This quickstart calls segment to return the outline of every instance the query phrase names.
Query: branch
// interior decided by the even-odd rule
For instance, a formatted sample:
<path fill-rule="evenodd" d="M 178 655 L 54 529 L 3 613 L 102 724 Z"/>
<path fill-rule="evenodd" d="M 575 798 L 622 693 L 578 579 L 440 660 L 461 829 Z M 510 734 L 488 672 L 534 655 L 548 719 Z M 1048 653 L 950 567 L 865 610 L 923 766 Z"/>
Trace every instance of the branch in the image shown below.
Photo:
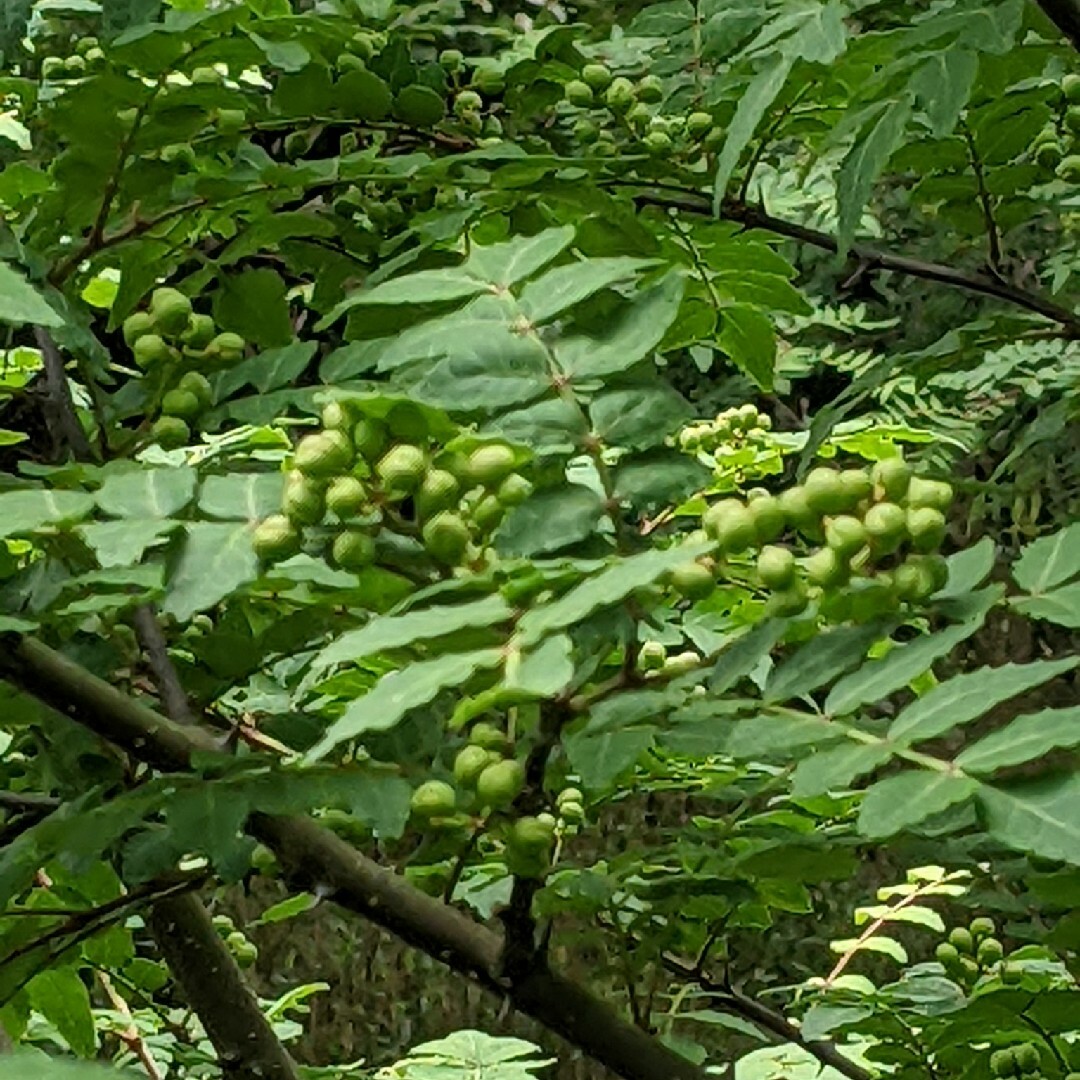
<path fill-rule="evenodd" d="M 993 201 L 986 184 L 983 166 L 973 134 L 965 121 L 961 120 L 959 127 L 965 141 L 971 166 L 974 175 L 979 200 L 983 215 L 988 244 L 988 263 L 995 275 L 1000 276 L 1003 268 L 1003 263 L 1000 232 L 994 214 Z"/>
<path fill-rule="evenodd" d="M 1070 41 L 1074 48 L 1080 51 L 1080 0 L 1037 0 L 1039 6 L 1047 16 L 1058 28 L 1064 37 Z"/>
<path fill-rule="evenodd" d="M 190 724 L 196 721 L 175 667 L 168 654 L 168 646 L 152 604 L 145 604 L 135 609 L 133 619 L 136 635 L 144 651 L 166 715 L 177 723 Z"/>
<path fill-rule="evenodd" d="M 1042 296 L 986 274 L 963 271 L 947 265 L 896 255 L 867 245 L 853 244 L 847 254 L 868 269 L 890 271 L 925 280 L 933 281 L 980 295 L 998 299 L 1043 316 L 1062 326 L 1067 337 L 1080 339 L 1080 315 Z M 830 234 L 773 216 L 761 208 L 730 198 L 723 203 L 721 216 L 750 228 L 760 228 L 810 246 L 835 253 L 839 250 L 837 240 Z M 647 185 L 632 181 L 617 181 L 620 185 L 640 187 L 646 190 L 636 197 L 639 202 L 711 216 L 711 202 L 708 197 L 690 189 L 660 184 Z"/>
<path fill-rule="evenodd" d="M 68 385 L 64 361 L 59 349 L 50 333 L 42 327 L 34 327 L 34 336 L 43 358 L 47 399 L 56 424 L 57 440 L 69 449 L 78 461 L 90 461 L 93 456 L 91 446 L 76 413 Z"/>
<path fill-rule="evenodd" d="M 256 814 L 248 824 L 248 831 L 274 852 L 292 884 L 320 893 L 378 924 L 447 965 L 508 999 L 513 1005 L 627 1080 L 706 1080 L 706 1073 L 652 1036 L 631 1025 L 583 987 L 539 964 L 512 982 L 497 975 L 503 939 L 454 908 L 424 894 L 390 870 L 371 861 L 328 830 L 307 819 Z M 28 637 L 0 636 L 0 673 L 25 690 L 151 765 L 171 771 L 185 770 L 193 753 L 212 747 L 211 737 L 198 728 L 182 728 L 125 695 L 40 642 Z"/>
<path fill-rule="evenodd" d="M 140 1035 L 126 1000 L 117 992 L 106 972 L 99 969 L 97 975 L 100 983 L 115 1010 L 127 1022 L 127 1026 L 118 1036 L 141 1063 L 150 1080 L 164 1080 L 164 1076 L 157 1064 L 149 1048 Z"/>

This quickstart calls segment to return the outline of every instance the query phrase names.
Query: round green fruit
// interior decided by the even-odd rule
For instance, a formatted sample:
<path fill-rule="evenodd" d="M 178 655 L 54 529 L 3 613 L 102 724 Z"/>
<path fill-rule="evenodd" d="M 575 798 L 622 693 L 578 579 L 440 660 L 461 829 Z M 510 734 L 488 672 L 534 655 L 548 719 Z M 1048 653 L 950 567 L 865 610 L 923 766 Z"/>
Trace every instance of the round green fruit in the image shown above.
<path fill-rule="evenodd" d="M 1048 141 L 1034 147 L 1033 156 L 1036 163 L 1043 168 L 1053 170 L 1060 165 L 1064 157 L 1063 151 L 1060 143 L 1056 141 Z"/>
<path fill-rule="evenodd" d="M 613 76 L 607 65 L 600 63 L 588 63 L 581 70 L 581 80 L 588 85 L 592 91 L 603 92 L 610 86 L 613 80 Z"/>
<path fill-rule="evenodd" d="M 936 958 L 945 968 L 950 968 L 958 964 L 961 956 L 955 946 L 948 942 L 942 942 L 937 947 L 935 951 Z"/>
<path fill-rule="evenodd" d="M 545 854 L 549 852 L 554 840 L 555 824 L 554 819 L 531 816 L 524 816 L 514 821 L 509 834 L 508 843 L 520 851 L 535 854 Z"/>
<path fill-rule="evenodd" d="M 675 568 L 671 573 L 670 582 L 675 591 L 684 598 L 695 601 L 710 596 L 716 587 L 716 582 L 713 572 L 707 567 L 698 561 L 692 561 Z"/>
<path fill-rule="evenodd" d="M 216 115 L 216 125 L 219 133 L 226 136 L 234 135 L 240 132 L 243 128 L 247 118 L 245 111 L 241 109 L 218 109 Z"/>
<path fill-rule="evenodd" d="M 1076 182 L 1080 181 L 1080 154 L 1072 154 L 1065 157 L 1058 166 L 1056 170 L 1056 175 L 1061 179 L 1068 182 Z"/>
<path fill-rule="evenodd" d="M 580 789 L 571 786 L 563 789 L 559 792 L 556 798 L 556 805 L 561 808 L 562 805 L 567 802 L 575 802 L 581 804 L 584 802 L 584 795 Z"/>
<path fill-rule="evenodd" d="M 44 78 L 52 80 L 62 78 L 66 73 L 65 61 L 63 57 L 55 56 L 48 56 L 43 59 L 41 67 L 41 73 Z"/>
<path fill-rule="evenodd" d="M 64 59 L 63 68 L 66 75 L 73 77 L 78 77 L 85 74 L 87 65 L 86 60 L 81 56 L 75 54 Z"/>
<path fill-rule="evenodd" d="M 186 326 L 180 335 L 180 340 L 182 344 L 192 349 L 206 349 L 215 338 L 216 326 L 211 315 L 193 313 L 190 317 Z"/>
<path fill-rule="evenodd" d="M 910 508 L 930 507 L 943 512 L 949 509 L 953 501 L 954 494 L 951 485 L 945 482 L 926 479 L 912 476 L 906 496 L 906 505 Z"/>
<path fill-rule="evenodd" d="M 480 746 L 486 750 L 499 751 L 504 750 L 508 745 L 507 735 L 499 727 L 484 721 L 480 721 L 472 726 L 469 733 L 469 744 Z"/>
<path fill-rule="evenodd" d="M 344 570 L 359 571 L 370 565 L 375 559 L 375 541 L 367 532 L 357 529 L 341 531 L 334 539 L 331 550 L 331 556 L 333 563 Z"/>
<path fill-rule="evenodd" d="M 459 481 L 450 471 L 442 469 L 430 469 L 425 475 L 416 496 L 417 508 L 422 517 L 427 517 L 456 504 L 460 491 Z"/>
<path fill-rule="evenodd" d="M 422 534 L 425 549 L 438 562 L 448 566 L 458 565 L 467 551 L 471 536 L 469 528 L 459 515 L 449 511 L 442 511 L 430 519 L 423 527 Z"/>
<path fill-rule="evenodd" d="M 662 669 L 667 659 L 667 649 L 662 643 L 655 641 L 645 641 L 639 648 L 637 660 L 638 667 L 643 671 L 658 671 Z"/>
<path fill-rule="evenodd" d="M 659 131 L 651 131 L 643 137 L 642 144 L 650 154 L 658 155 L 665 154 L 671 150 L 673 146 L 673 142 L 670 135 L 665 132 Z"/>
<path fill-rule="evenodd" d="M 946 520 L 941 511 L 931 507 L 920 507 L 907 512 L 907 528 L 913 547 L 920 552 L 928 552 L 939 548 L 945 539 L 946 529 Z"/>
<path fill-rule="evenodd" d="M 300 551 L 300 535 L 288 517 L 278 514 L 269 516 L 258 524 L 254 531 L 252 542 L 256 555 L 265 562 L 277 562 L 288 558 Z"/>
<path fill-rule="evenodd" d="M 342 402 L 333 401 L 327 404 L 323 409 L 321 415 L 322 428 L 329 430 L 340 430 L 350 434 L 354 426 L 355 417 L 348 405 Z"/>
<path fill-rule="evenodd" d="M 886 553 L 895 549 L 903 539 L 907 531 L 907 515 L 901 506 L 890 502 L 879 502 L 870 507 L 863 518 L 863 525 L 874 551 Z"/>
<path fill-rule="evenodd" d="M 558 807 L 559 815 L 564 821 L 577 823 L 583 821 L 585 817 L 585 812 L 583 803 L 571 800 L 560 803 Z"/>
<path fill-rule="evenodd" d="M 464 62 L 464 55 L 460 50 L 454 49 L 445 49 L 439 53 L 438 62 L 443 70 L 451 74 L 458 72 L 462 69 Z"/>
<path fill-rule="evenodd" d="M 651 103 L 659 103 L 663 97 L 663 84 L 659 77 L 650 74 L 641 79 L 637 86 L 636 95 L 639 100 Z"/>
<path fill-rule="evenodd" d="M 757 571 L 762 584 L 771 589 L 784 589 L 790 586 L 795 577 L 796 563 L 794 554 L 786 548 L 772 545 L 763 548 L 759 554 L 757 562 Z"/>
<path fill-rule="evenodd" d="M 495 495 L 491 494 L 482 498 L 472 511 L 472 521 L 477 528 L 484 532 L 490 532 L 500 524 L 505 514 L 505 508 Z"/>
<path fill-rule="evenodd" d="M 477 794 L 484 807 L 501 808 L 508 806 L 517 798 L 524 786 L 525 775 L 524 768 L 520 762 L 512 759 L 505 759 L 489 765 L 478 775 L 476 786 Z"/>
<path fill-rule="evenodd" d="M 297 470 L 293 470 L 286 474 L 282 502 L 283 513 L 296 525 L 313 525 L 322 521 L 325 511 L 325 504 L 321 487 L 305 474 Z"/>
<path fill-rule="evenodd" d="M 133 355 L 137 364 L 144 369 L 172 359 L 173 353 L 171 349 L 161 336 L 155 333 L 141 335 L 135 342 L 133 348 Z"/>
<path fill-rule="evenodd" d="M 185 421 L 178 417 L 162 416 L 153 424 L 150 434 L 151 440 L 166 449 L 174 449 L 188 445 L 191 438 L 190 429 Z"/>
<path fill-rule="evenodd" d="M 325 498 L 326 508 L 343 522 L 361 513 L 367 502 L 368 494 L 362 482 L 356 477 L 347 475 L 339 477 L 332 481 L 327 489 Z"/>
<path fill-rule="evenodd" d="M 456 807 L 456 795 L 452 786 L 444 781 L 428 780 L 413 791 L 410 806 L 412 813 L 419 818 L 428 819 L 452 815 Z"/>
<path fill-rule="evenodd" d="M 1017 985 L 1023 980 L 1024 970 L 1018 965 L 1007 961 L 1002 967 L 1000 973 L 1003 983 L 1007 985 Z"/>
<path fill-rule="evenodd" d="M 849 501 L 847 506 L 852 507 L 856 506 L 863 500 L 870 497 L 873 491 L 873 482 L 868 472 L 863 469 L 845 469 L 840 472 L 839 477 L 840 483 Z"/>
<path fill-rule="evenodd" d="M 525 477 L 517 473 L 510 473 L 499 486 L 496 495 L 500 503 L 505 507 L 509 508 L 517 506 L 526 501 L 533 491 L 533 484 Z"/>
<path fill-rule="evenodd" d="M 803 486 L 810 509 L 819 514 L 838 514 L 850 508 L 850 499 L 839 473 L 835 470 L 823 467 L 812 469 L 807 476 Z"/>
<path fill-rule="evenodd" d="M 138 340 L 154 331 L 154 321 L 148 312 L 135 312 L 123 321 L 122 328 L 122 334 L 124 342 L 129 348 L 133 347 Z"/>
<path fill-rule="evenodd" d="M 390 448 L 378 462 L 375 471 L 383 487 L 389 494 L 403 496 L 416 491 L 421 484 L 427 468 L 427 456 L 420 447 L 409 444 L 400 444 Z"/>
<path fill-rule="evenodd" d="M 378 421 L 368 418 L 362 418 L 355 425 L 352 432 L 352 440 L 358 455 L 368 462 L 375 461 L 385 448 L 387 440 L 387 432 L 385 426 Z"/>
<path fill-rule="evenodd" d="M 455 758 L 453 768 L 454 779 L 463 786 L 470 788 L 474 786 L 480 774 L 491 762 L 490 751 L 479 745 L 471 744 L 462 748 Z"/>
<path fill-rule="evenodd" d="M 986 917 L 977 917 L 970 922 L 969 929 L 975 939 L 979 940 L 994 934 L 996 929 L 993 919 Z"/>
<path fill-rule="evenodd" d="M 1013 1057 L 1021 1073 L 1027 1075 L 1039 1073 L 1041 1068 L 1041 1056 L 1036 1046 L 1030 1042 L 1026 1042 L 1013 1047 Z"/>
<path fill-rule="evenodd" d="M 234 363 L 242 359 L 244 355 L 245 343 L 241 336 L 233 332 L 222 332 L 214 337 L 206 348 L 207 354 L 223 363 Z"/>
<path fill-rule="evenodd" d="M 693 138 L 699 138 L 706 134 L 712 128 L 713 122 L 712 116 L 708 113 L 703 111 L 696 111 L 688 115 L 686 122 L 686 129 L 688 134 Z"/>
<path fill-rule="evenodd" d="M 972 954 L 974 950 L 974 941 L 971 933 L 966 927 L 956 927 L 950 932 L 948 940 L 959 952 L 966 954 Z"/>
<path fill-rule="evenodd" d="M 846 581 L 849 575 L 849 568 L 846 560 L 832 546 L 819 549 L 805 560 L 805 570 L 809 583 L 823 588 L 828 588 L 842 584 Z"/>
<path fill-rule="evenodd" d="M 197 67 L 190 73 L 189 77 L 192 83 L 196 85 L 217 85 L 221 80 L 221 76 L 215 68 L 207 66 Z"/>
<path fill-rule="evenodd" d="M 616 77 L 604 93 L 604 101 L 610 111 L 617 115 L 622 115 L 628 112 L 635 103 L 636 97 L 633 85 L 629 80 L 623 77 Z"/>
<path fill-rule="evenodd" d="M 756 542 L 757 536 L 754 518 L 749 508 L 736 499 L 725 499 L 709 507 L 703 515 L 702 522 L 707 535 L 716 540 L 725 552 L 736 554 L 745 550 Z"/>
<path fill-rule="evenodd" d="M 653 111 L 648 105 L 642 102 L 637 102 L 626 115 L 627 122 L 639 131 L 643 131 L 649 126 L 650 122 L 653 118 Z"/>
<path fill-rule="evenodd" d="M 861 520 L 849 515 L 838 515 L 827 520 L 825 527 L 826 544 L 842 558 L 847 558 L 859 551 L 866 543 L 867 533 Z"/>
<path fill-rule="evenodd" d="M 498 444 L 478 448 L 469 455 L 466 466 L 467 477 L 473 482 L 491 488 L 495 488 L 514 471 L 516 464 L 516 456 L 509 446 Z"/>
<path fill-rule="evenodd" d="M 189 371 L 182 376 L 177 385 L 177 389 L 192 394 L 199 402 L 202 409 L 210 406 L 213 400 L 213 389 L 208 379 L 199 372 Z"/>
<path fill-rule="evenodd" d="M 895 569 L 894 582 L 897 594 L 900 599 L 910 602 L 920 602 L 925 600 L 936 591 L 934 575 L 928 566 L 913 559 L 909 559 Z"/>
<path fill-rule="evenodd" d="M 413 84 L 403 87 L 397 94 L 393 106 L 395 116 L 406 124 L 418 127 L 434 127 L 446 118 L 446 105 L 444 96 L 432 88 L 421 84 Z"/>
<path fill-rule="evenodd" d="M 778 499 L 770 494 L 766 493 L 750 499 L 748 507 L 753 519 L 756 537 L 759 542 L 768 543 L 778 538 L 784 531 L 786 524 L 786 516 Z"/>
<path fill-rule="evenodd" d="M 978 946 L 976 957 L 979 964 L 985 967 L 994 965 L 1003 959 L 1004 950 L 1000 941 L 993 937 L 986 937 Z"/>
<path fill-rule="evenodd" d="M 194 420 L 204 410 L 201 401 L 192 393 L 178 387 L 165 393 L 162 399 L 161 408 L 162 415 L 176 417 L 188 421 Z"/>
<path fill-rule="evenodd" d="M 874 484 L 880 491 L 884 499 L 893 502 L 898 502 L 905 497 L 912 475 L 910 467 L 900 455 L 883 459 L 875 464 L 871 474 Z"/>
<path fill-rule="evenodd" d="M 1076 104 L 1080 103 L 1080 75 L 1073 73 L 1068 73 L 1062 78 L 1061 88 L 1067 102 L 1071 104 Z"/>
<path fill-rule="evenodd" d="M 1004 1048 L 993 1052 L 990 1057 L 990 1068 L 993 1075 L 1001 1080 L 1008 1077 L 1015 1075 L 1018 1071 L 1012 1048 Z"/>
<path fill-rule="evenodd" d="M 453 108 L 455 114 L 459 117 L 478 112 L 482 107 L 483 102 L 481 96 L 473 90 L 463 90 L 455 97 Z"/>
<path fill-rule="evenodd" d="M 584 80 L 570 80 L 564 87 L 564 98 L 569 104 L 579 108 L 588 108 L 593 104 L 594 98 L 593 89 Z"/>
<path fill-rule="evenodd" d="M 767 608 L 769 614 L 784 617 L 791 617 L 799 615 L 807 608 L 809 600 L 806 590 L 802 583 L 797 580 L 785 589 L 777 590 L 770 596 Z"/>
<path fill-rule="evenodd" d="M 811 508 L 805 489 L 801 485 L 784 490 L 778 497 L 778 502 L 788 524 L 806 536 L 813 538 L 821 533 L 821 516 Z"/>
<path fill-rule="evenodd" d="M 149 312 L 153 319 L 157 330 L 165 336 L 177 337 L 187 328 L 192 312 L 191 300 L 184 294 L 175 288 L 159 288 L 152 293 L 149 308 Z"/>
<path fill-rule="evenodd" d="M 338 431 L 323 431 L 303 437 L 296 446 L 294 454 L 294 467 L 307 476 L 317 478 L 334 476 L 345 471 L 351 466 L 353 457 L 352 448 L 347 436 Z"/>

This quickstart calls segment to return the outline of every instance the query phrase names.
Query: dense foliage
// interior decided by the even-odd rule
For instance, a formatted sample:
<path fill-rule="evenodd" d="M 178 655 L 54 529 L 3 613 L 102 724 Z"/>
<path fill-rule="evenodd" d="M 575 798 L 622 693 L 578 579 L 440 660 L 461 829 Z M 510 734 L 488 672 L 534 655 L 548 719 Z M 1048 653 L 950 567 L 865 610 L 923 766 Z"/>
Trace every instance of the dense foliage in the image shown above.
<path fill-rule="evenodd" d="M 1077 182 L 1080 178 L 1080 11 L 1073 0 L 679 0 L 626 4 L 354 0 L 9 0 L 0 13 L 0 779 L 0 1078 L 199 1077 L 526 1080 L 574 1047 L 627 1080 L 697 1078 L 730 1065 L 740 1077 L 1071 1077 L 1080 1073 L 1080 704 L 1080 466 Z M 351 960 L 331 939 L 320 952 L 325 983 L 292 979 L 289 957 L 331 903 L 379 925 L 565 1040 L 547 1045 L 437 1023 L 438 1040 L 377 1059 L 298 1049 L 311 1008 Z M 386 983 L 429 1026 L 423 986 Z M 298 944 L 260 956 L 268 927 Z M 240 917 L 239 895 L 265 900 L 258 918 Z"/>

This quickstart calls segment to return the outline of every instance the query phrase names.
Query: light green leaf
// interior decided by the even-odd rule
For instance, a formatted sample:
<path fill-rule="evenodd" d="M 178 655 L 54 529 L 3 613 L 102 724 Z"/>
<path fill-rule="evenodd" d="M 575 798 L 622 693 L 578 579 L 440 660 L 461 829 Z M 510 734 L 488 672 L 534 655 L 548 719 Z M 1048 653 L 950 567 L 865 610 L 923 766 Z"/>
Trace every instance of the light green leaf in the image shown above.
<path fill-rule="evenodd" d="M 574 676 L 573 649 L 572 642 L 568 634 L 557 634 L 544 639 L 539 645 L 518 655 L 517 662 L 513 661 L 513 652 L 507 660 L 505 685 L 512 690 L 520 690 L 539 699 L 552 697 L 564 690 Z"/>
<path fill-rule="evenodd" d="M 557 397 L 541 401 L 525 408 L 505 413 L 492 419 L 484 428 L 485 433 L 496 433 L 511 441 L 551 452 L 569 453 L 580 446 L 588 431 L 585 414 L 576 402 Z"/>
<path fill-rule="evenodd" d="M 55 967 L 38 973 L 27 985 L 26 993 L 32 1007 L 48 1020 L 67 1042 L 73 1052 L 82 1057 L 91 1058 L 96 1050 L 97 1042 L 89 994 L 76 969 L 69 967 Z"/>
<path fill-rule="evenodd" d="M 829 947 L 836 953 L 845 954 L 853 952 L 866 951 L 875 952 L 887 955 L 901 964 L 906 964 L 908 960 L 908 955 L 902 944 L 880 933 L 861 941 L 856 938 L 832 941 Z"/>
<path fill-rule="evenodd" d="M 166 536 L 177 527 L 178 522 L 166 519 L 151 520 L 125 520 L 106 522 L 93 522 L 80 526 L 77 532 L 92 550 L 101 567 L 108 568 L 134 565 L 141 560 L 147 548 Z"/>
<path fill-rule="evenodd" d="M 319 904 L 319 898 L 310 893 L 302 892 L 266 909 L 259 918 L 248 924 L 253 926 L 266 925 L 285 921 L 305 913 Z"/>
<path fill-rule="evenodd" d="M 500 553 L 510 556 L 531 556 L 550 553 L 579 542 L 593 535 L 598 522 L 605 512 L 602 498 L 590 488 L 575 484 L 568 484 L 564 487 L 541 492 L 514 509 L 506 518 L 495 535 L 495 546 Z"/>
<path fill-rule="evenodd" d="M 977 55 L 957 43 L 948 49 L 932 52 L 923 65 L 916 70 L 908 85 L 925 111 L 935 138 L 943 138 L 952 132 L 961 113 L 967 103 L 978 68 Z"/>
<path fill-rule="evenodd" d="M 490 290 L 490 286 L 458 267 L 422 271 L 384 282 L 369 290 L 355 293 L 345 299 L 317 324 L 316 330 L 324 330 L 348 312 L 359 306 L 388 305 L 413 305 L 457 301 L 473 297 Z"/>
<path fill-rule="evenodd" d="M 629 311 L 603 338 L 574 337 L 558 342 L 553 349 L 561 368 L 578 381 L 616 374 L 628 369 L 654 351 L 677 316 L 686 282 L 680 272 L 671 272 L 655 285 L 635 296 Z"/>
<path fill-rule="evenodd" d="M 18 325 L 33 324 L 45 327 L 58 327 L 63 325 L 63 319 L 24 278 L 22 274 L 4 262 L 0 262 L 0 321 Z"/>
<path fill-rule="evenodd" d="M 982 716 L 999 704 L 1048 681 L 1080 664 L 1080 657 L 1071 657 L 1056 661 L 1040 661 L 1024 665 L 1007 664 L 994 668 L 988 667 L 956 676 L 938 685 L 903 710 L 889 728 L 888 739 L 899 745 L 911 745 L 920 741 L 936 738 L 961 725 Z"/>
<path fill-rule="evenodd" d="M 885 922 L 900 922 L 927 927 L 940 933 L 944 931 L 945 925 L 941 915 L 932 909 L 917 905 L 902 907 L 881 904 L 856 909 L 854 918 L 855 926 L 864 925 L 873 920 L 881 920 Z"/>
<path fill-rule="evenodd" d="M 517 237 L 501 243 L 485 246 L 475 246 L 461 270 L 475 279 L 505 288 L 529 277 L 552 261 L 572 243 L 575 233 L 574 226 L 567 225 L 549 229 L 530 237 Z"/>
<path fill-rule="evenodd" d="M 913 769 L 881 780 L 868 790 L 862 802 L 857 824 L 860 833 L 872 838 L 885 838 L 911 827 L 959 802 L 966 800 L 979 789 L 979 784 L 971 778 L 942 772 Z"/>
<path fill-rule="evenodd" d="M 771 321 L 759 308 L 749 304 L 739 303 L 722 308 L 721 327 L 718 343 L 720 347 L 743 372 L 751 378 L 764 390 L 772 390 L 776 351 L 776 338 Z"/>
<path fill-rule="evenodd" d="M 162 605 L 162 611 L 185 623 L 195 613 L 211 608 L 241 586 L 258 577 L 259 567 L 252 545 L 248 523 L 218 523 L 198 522 L 186 526 L 186 536 L 179 562 L 169 582 L 167 595 Z"/>
<path fill-rule="evenodd" d="M 1070 629 L 1080 628 L 1080 581 L 1041 595 L 1011 598 L 1010 603 L 1014 609 L 1031 618 L 1042 619 Z"/>
<path fill-rule="evenodd" d="M 498 665 L 502 660 L 502 651 L 498 649 L 485 649 L 462 654 L 450 654 L 410 665 L 407 669 L 393 672 L 381 678 L 369 692 L 354 700 L 317 743 L 305 756 L 305 762 L 309 764 L 322 758 L 340 743 L 373 731 L 385 731 L 395 726 L 413 709 L 429 703 L 443 690 L 462 686 L 478 671 Z"/>
<path fill-rule="evenodd" d="M 781 638 L 787 624 L 784 619 L 769 619 L 753 627 L 720 653 L 709 679 L 709 689 L 715 695 L 721 695 L 731 688 L 740 680 L 750 675 Z"/>
<path fill-rule="evenodd" d="M 524 287 L 519 302 L 523 315 L 535 326 L 546 322 L 603 289 L 622 281 L 630 280 L 642 270 L 654 264 L 654 261 L 627 257 L 610 257 L 589 259 L 554 268 Z"/>
<path fill-rule="evenodd" d="M 967 618 L 962 622 L 893 648 L 883 658 L 870 661 L 836 683 L 825 702 L 825 711 L 833 716 L 849 713 L 866 703 L 881 700 L 910 683 L 930 668 L 935 661 L 946 655 L 961 642 L 974 634 L 1002 593 L 1001 587 L 995 585 L 970 595 L 970 601 L 966 609 Z"/>
<path fill-rule="evenodd" d="M 936 594 L 936 598 L 942 599 L 960 596 L 970 592 L 983 583 L 993 567 L 996 554 L 996 548 L 993 540 L 988 535 L 971 547 L 961 550 L 947 559 L 948 571 L 948 579 L 945 587 Z"/>
<path fill-rule="evenodd" d="M 319 653 L 312 662 L 312 672 L 321 672 L 337 664 L 354 662 L 375 654 L 438 638 L 468 628 L 488 626 L 509 620 L 514 611 L 501 596 L 495 595 L 467 603 L 418 609 L 404 614 L 375 617 L 362 628 L 342 635 Z"/>
<path fill-rule="evenodd" d="M 175 468 L 143 468 L 109 476 L 95 495 L 96 504 L 104 513 L 114 517 L 139 519 L 172 517 L 186 507 L 194 496 L 197 476 L 193 468 L 179 467 Z"/>
<path fill-rule="evenodd" d="M 978 798 L 986 828 L 996 839 L 1016 850 L 1080 865 L 1080 773 L 1073 772 L 1066 775 L 1002 787 L 981 786 Z"/>
<path fill-rule="evenodd" d="M 595 793 L 606 791 L 620 775 L 632 768 L 639 758 L 653 743 L 656 730 L 650 726 L 607 730 L 597 735 L 583 733 L 564 736 L 563 745 L 571 766 L 586 790 Z"/>
<path fill-rule="evenodd" d="M 724 145 L 718 160 L 713 189 L 714 214 L 718 217 L 728 184 L 741 156 L 766 112 L 780 93 L 795 62 L 795 55 L 773 54 L 763 58 L 759 71 L 739 97 L 735 114 L 731 122 Z"/>
<path fill-rule="evenodd" d="M 28 152 L 33 149 L 32 141 L 29 130 L 17 119 L 13 111 L 0 111 L 0 139 L 6 139 L 22 150 Z"/>
<path fill-rule="evenodd" d="M 765 688 L 765 701 L 776 702 L 810 693 L 863 661 L 870 646 L 888 633 L 893 623 L 885 620 L 876 620 L 867 624 L 841 627 L 824 632 L 806 643 L 774 670 Z"/>
<path fill-rule="evenodd" d="M 888 761 L 893 753 L 893 748 L 886 742 L 849 743 L 815 753 L 800 762 L 792 776 L 792 798 L 809 798 L 848 788 L 855 779 L 873 771 Z"/>
<path fill-rule="evenodd" d="M 199 510 L 208 517 L 248 521 L 256 521 L 278 510 L 281 504 L 282 492 L 282 476 L 278 473 L 234 473 L 208 476 L 203 482 L 199 494 Z"/>
<path fill-rule="evenodd" d="M 874 183 L 903 138 L 911 112 L 911 99 L 906 96 L 888 103 L 868 130 L 861 132 L 842 163 L 837 178 L 838 228 L 837 244 L 840 253 L 846 252 L 857 229 L 863 209 L 869 200 Z"/>
<path fill-rule="evenodd" d="M 707 543 L 693 543 L 662 550 L 653 550 L 619 559 L 551 603 L 533 608 L 518 621 L 516 639 L 523 646 L 539 641 L 546 634 L 577 624 L 599 609 L 619 603 L 633 592 L 654 582 L 675 567 L 709 552 L 714 545 Z"/>
<path fill-rule="evenodd" d="M 1080 746 L 1080 707 L 1048 709 L 1016 718 L 1004 728 L 989 735 L 965 749 L 955 760 L 956 766 L 966 772 L 976 774 L 989 774 L 999 769 L 1020 765 L 1038 758 L 1054 749 Z"/>
<path fill-rule="evenodd" d="M 672 388 L 662 384 L 613 390 L 600 395 L 591 402 L 589 410 L 594 434 L 610 446 L 631 449 L 641 449 L 663 444 L 665 438 L 688 420 L 692 413 L 688 402 Z"/>
<path fill-rule="evenodd" d="M 1025 546 L 1013 566 L 1013 575 L 1018 584 L 1029 593 L 1042 593 L 1059 585 L 1080 574 L 1080 521 L 1045 537 L 1040 538 Z"/>
<path fill-rule="evenodd" d="M 30 533 L 46 525 L 61 527 L 73 524 L 90 513 L 94 504 L 94 498 L 86 493 L 74 491 L 34 489 L 11 491 L 0 493 L 0 538 Z"/>

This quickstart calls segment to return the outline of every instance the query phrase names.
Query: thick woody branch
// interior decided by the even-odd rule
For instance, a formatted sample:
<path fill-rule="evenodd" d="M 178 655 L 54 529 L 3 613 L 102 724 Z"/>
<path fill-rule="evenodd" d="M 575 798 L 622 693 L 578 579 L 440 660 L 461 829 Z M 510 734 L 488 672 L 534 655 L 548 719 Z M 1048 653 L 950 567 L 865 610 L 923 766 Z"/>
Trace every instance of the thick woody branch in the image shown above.
<path fill-rule="evenodd" d="M 1046 15 L 1057 27 L 1065 38 L 1069 40 L 1075 49 L 1080 50 L 1080 0 L 1038 0 L 1039 5 Z"/>
<path fill-rule="evenodd" d="M 255 814 L 248 830 L 274 852 L 292 883 L 324 895 L 384 927 L 459 972 L 506 997 L 512 1004 L 628 1080 L 706 1080 L 703 1071 L 621 1017 L 588 991 L 539 963 L 512 981 L 499 974 L 502 938 L 457 910 L 422 893 L 389 870 L 374 863 L 332 833 L 309 820 Z M 183 771 L 195 751 L 213 749 L 213 739 L 198 728 L 178 726 L 118 691 L 38 641 L 12 635 L 0 640 L 0 675 L 153 766 L 168 771 Z"/>

